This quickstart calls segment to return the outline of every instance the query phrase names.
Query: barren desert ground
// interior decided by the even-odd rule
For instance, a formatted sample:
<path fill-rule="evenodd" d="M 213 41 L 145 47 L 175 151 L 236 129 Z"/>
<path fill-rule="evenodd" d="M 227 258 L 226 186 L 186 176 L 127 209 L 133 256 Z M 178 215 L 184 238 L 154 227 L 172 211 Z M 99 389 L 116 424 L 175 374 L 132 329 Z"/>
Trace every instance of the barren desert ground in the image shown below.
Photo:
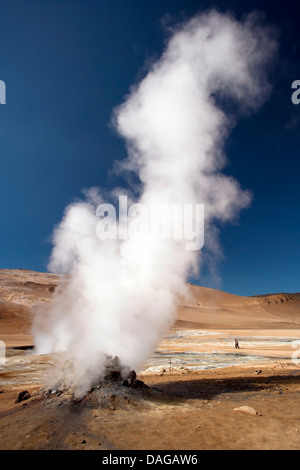
<path fill-rule="evenodd" d="M 155 353 L 138 373 L 138 380 L 131 388 L 111 379 L 78 402 L 74 402 L 72 394 L 53 390 L 48 394 L 44 389 L 44 375 L 56 359 L 51 355 L 38 356 L 32 353 L 33 338 L 30 332 L 33 313 L 38 306 L 50 301 L 59 282 L 64 283 L 66 279 L 58 276 L 23 270 L 0 270 L 0 339 L 7 348 L 0 364 L 0 426 L 1 434 L 0 449 L 62 449 L 143 450 L 262 449 L 300 449 L 300 367 L 298 359 L 300 336 L 300 294 L 281 294 L 252 297 L 241 297 L 197 286 L 191 286 L 191 299 L 179 308 L 177 321 L 167 333 Z M 234 338 L 239 340 L 240 350 L 234 347 Z M 27 390 L 27 396 L 18 395 Z"/>

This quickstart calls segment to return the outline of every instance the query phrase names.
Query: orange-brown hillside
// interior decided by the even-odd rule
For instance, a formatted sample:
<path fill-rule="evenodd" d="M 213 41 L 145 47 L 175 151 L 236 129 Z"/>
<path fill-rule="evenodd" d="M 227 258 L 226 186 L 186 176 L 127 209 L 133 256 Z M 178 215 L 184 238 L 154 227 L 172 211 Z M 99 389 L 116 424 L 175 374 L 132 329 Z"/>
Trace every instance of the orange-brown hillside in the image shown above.
<path fill-rule="evenodd" d="M 296 329 L 300 328 L 300 293 L 290 294 L 274 294 L 262 296 L 244 297 L 231 294 L 217 290 L 194 285 L 190 285 L 191 293 L 191 299 L 179 308 L 178 315 L 178 323 L 181 327 L 211 329 L 209 328 L 230 329 Z"/>
<path fill-rule="evenodd" d="M 189 328 L 215 329 L 300 329 L 300 294 L 279 294 L 251 297 L 243 297 L 200 286 L 190 285 L 191 296 L 188 302 L 183 302 L 178 311 L 177 326 Z M 21 269 L 17 270 L 4 269 L 0 271 L 0 340 L 5 341 L 7 346 L 21 346 L 32 345 L 33 340 L 30 334 L 33 312 L 36 307 L 50 301 L 58 284 L 66 282 L 66 277 L 47 273 L 42 273 Z"/>

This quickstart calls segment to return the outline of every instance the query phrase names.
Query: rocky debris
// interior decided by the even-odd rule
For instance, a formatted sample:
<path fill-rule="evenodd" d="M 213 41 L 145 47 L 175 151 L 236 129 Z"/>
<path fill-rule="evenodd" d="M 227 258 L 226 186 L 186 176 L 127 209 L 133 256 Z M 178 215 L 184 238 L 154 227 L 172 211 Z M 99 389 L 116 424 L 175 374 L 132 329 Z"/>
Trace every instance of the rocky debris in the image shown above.
<path fill-rule="evenodd" d="M 54 396 L 59 396 L 63 393 L 68 391 L 61 386 L 58 386 L 58 387 L 51 389 L 51 388 L 45 391 L 44 396 L 46 397 Z"/>
<path fill-rule="evenodd" d="M 118 368 L 114 369 L 109 369 L 105 376 L 105 381 L 119 382 L 119 385 L 136 389 L 139 388 L 148 388 L 143 381 L 137 379 L 137 375 L 135 371 L 128 368 L 121 367 L 117 355 L 114 359 L 116 366 L 118 363 Z M 101 388 L 101 383 L 98 387 Z"/>
<path fill-rule="evenodd" d="M 132 386 L 137 380 L 137 376 L 135 371 L 133 370 L 132 370 L 129 375 L 127 379 L 125 381 L 124 379 L 123 385 L 126 386 Z"/>
<path fill-rule="evenodd" d="M 294 302 L 295 300 L 295 298 L 289 294 L 274 294 L 272 295 L 271 295 L 264 297 L 263 301 L 268 304 L 278 304 L 288 302 Z"/>
<path fill-rule="evenodd" d="M 131 372 L 130 368 L 122 365 L 118 357 L 119 356 L 114 356 L 106 355 L 106 359 L 104 365 L 104 380 L 108 381 L 111 380 L 115 381 L 118 380 L 126 380 L 130 376 Z"/>
<path fill-rule="evenodd" d="M 191 373 L 191 371 L 189 368 L 182 366 L 178 367 L 169 367 L 160 369 L 159 374 L 161 376 L 168 373 L 170 374 L 175 373 L 182 375 Z"/>
<path fill-rule="evenodd" d="M 105 369 L 104 382 L 119 382 L 122 386 L 134 388 L 147 387 L 142 381 L 137 379 L 136 372 L 128 367 L 122 365 L 118 357 L 107 356 L 105 365 Z M 101 380 L 97 388 L 100 387 L 101 389 Z"/>
<path fill-rule="evenodd" d="M 180 366 L 179 369 L 179 373 L 182 374 L 188 374 L 192 371 L 188 368 L 183 366 Z"/>
<path fill-rule="evenodd" d="M 262 374 L 262 370 L 261 369 L 257 369 L 253 372 L 258 375 L 261 374 Z"/>
<path fill-rule="evenodd" d="M 31 396 L 29 392 L 25 390 L 25 391 L 20 392 L 18 395 L 16 401 L 15 399 L 15 403 L 19 403 L 30 398 Z"/>
<path fill-rule="evenodd" d="M 234 411 L 237 411 L 245 413 L 245 414 L 254 415 L 263 416 L 253 408 L 249 406 L 240 406 L 242 407 L 235 408 Z"/>
<path fill-rule="evenodd" d="M 111 380 L 115 381 L 121 379 L 121 372 L 118 370 L 111 369 L 107 369 L 104 378 L 106 380 Z"/>
<path fill-rule="evenodd" d="M 100 370 L 99 375 L 89 390 L 82 394 L 77 394 L 73 387 L 67 386 L 63 378 L 65 372 L 66 376 L 70 370 L 72 376 L 72 370 L 74 363 L 72 359 L 67 361 L 61 369 L 62 373 L 62 378 L 53 387 L 46 390 L 42 390 L 42 394 L 47 398 L 61 397 L 63 399 L 72 396 L 75 403 L 80 403 L 85 397 L 96 396 L 101 405 L 108 406 L 112 411 L 113 407 L 113 403 L 117 403 L 120 399 L 129 404 L 129 398 L 126 396 L 128 388 L 136 390 L 138 392 L 149 387 L 142 381 L 137 379 L 137 373 L 128 367 L 122 365 L 118 357 L 114 357 L 107 355 L 103 366 L 105 367 Z"/>

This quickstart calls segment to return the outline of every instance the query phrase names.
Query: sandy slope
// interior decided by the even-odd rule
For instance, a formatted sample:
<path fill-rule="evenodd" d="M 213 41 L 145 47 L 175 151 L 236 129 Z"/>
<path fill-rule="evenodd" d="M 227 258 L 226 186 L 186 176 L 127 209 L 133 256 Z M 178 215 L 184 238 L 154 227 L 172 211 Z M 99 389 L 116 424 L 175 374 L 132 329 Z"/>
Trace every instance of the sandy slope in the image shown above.
<path fill-rule="evenodd" d="M 217 290 L 191 285 L 191 298 L 188 303 L 183 304 L 179 309 L 178 316 L 178 325 L 182 327 L 208 329 L 212 328 L 223 329 L 300 329 L 300 293 L 286 294 L 283 293 L 263 296 L 251 297 L 244 297 L 231 294 Z"/>
<path fill-rule="evenodd" d="M 184 302 L 179 309 L 176 326 L 181 328 L 229 330 L 233 329 L 238 330 L 253 329 L 257 330 L 284 329 L 300 329 L 300 294 L 280 294 L 252 297 L 241 297 L 213 289 L 190 285 L 191 296 L 188 302 Z M 19 345 L 32 345 L 32 338 L 30 332 L 32 313 L 40 306 L 51 300 L 58 285 L 63 285 L 66 281 L 66 277 L 47 273 L 41 273 L 24 270 L 0 270 L 0 340 L 5 341 L 8 346 Z"/>
<path fill-rule="evenodd" d="M 17 270 L 2 269 L 0 272 L 0 340 L 5 341 L 7 347 L 25 346 L 29 346 L 33 344 L 33 339 L 30 333 L 34 311 L 41 305 L 43 305 L 51 299 L 58 284 L 65 281 L 65 277 L 46 273 L 40 273 L 21 269 Z"/>

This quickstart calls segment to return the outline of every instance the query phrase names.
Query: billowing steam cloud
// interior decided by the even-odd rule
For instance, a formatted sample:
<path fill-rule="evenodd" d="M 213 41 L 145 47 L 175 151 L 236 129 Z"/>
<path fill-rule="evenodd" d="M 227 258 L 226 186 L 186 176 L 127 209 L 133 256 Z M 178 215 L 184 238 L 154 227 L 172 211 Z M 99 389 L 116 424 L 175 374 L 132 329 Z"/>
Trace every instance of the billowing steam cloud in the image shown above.
<path fill-rule="evenodd" d="M 128 157 L 123 166 L 136 174 L 140 181 L 138 202 L 148 206 L 152 204 L 180 204 L 189 203 L 205 205 L 205 245 L 215 246 L 214 225 L 216 221 L 231 221 L 250 201 L 249 193 L 241 189 L 237 181 L 223 174 L 225 159 L 222 151 L 225 139 L 238 113 L 251 111 L 261 105 L 270 92 L 266 71 L 277 46 L 269 30 L 261 26 L 253 14 L 242 23 L 227 15 L 212 10 L 176 27 L 171 34 L 163 54 L 140 83 L 133 87 L 123 103 L 114 111 L 114 123 L 120 135 L 127 141 Z M 84 202 L 71 204 L 66 210 L 63 220 L 53 233 L 54 247 L 49 267 L 51 271 L 70 273 L 70 282 L 54 300 L 35 326 L 35 342 L 38 353 L 65 351 L 65 358 L 74 358 L 72 373 L 69 368 L 65 380 L 82 395 L 101 374 L 105 354 L 119 357 L 123 365 L 138 370 L 153 351 L 166 329 L 172 325 L 180 297 L 187 295 L 186 280 L 200 265 L 201 252 L 182 249 L 182 244 L 169 240 L 154 240 L 150 237 L 131 239 L 99 240 L 96 234 L 97 222 L 96 207 L 104 199 L 94 190 L 90 190 Z M 231 109 L 230 114 L 223 109 Z"/>

